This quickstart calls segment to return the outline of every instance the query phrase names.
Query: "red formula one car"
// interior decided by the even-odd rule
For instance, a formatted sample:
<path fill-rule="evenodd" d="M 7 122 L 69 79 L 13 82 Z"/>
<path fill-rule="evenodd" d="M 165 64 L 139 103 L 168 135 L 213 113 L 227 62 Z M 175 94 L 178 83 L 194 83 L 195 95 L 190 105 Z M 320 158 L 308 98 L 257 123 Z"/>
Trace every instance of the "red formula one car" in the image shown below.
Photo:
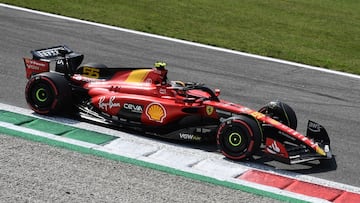
<path fill-rule="evenodd" d="M 232 160 L 242 160 L 250 157 L 260 150 L 280 161 L 290 164 L 305 162 L 313 160 L 331 159 L 330 141 L 326 131 L 322 126 L 315 122 L 309 120 L 306 136 L 296 131 L 297 119 L 294 111 L 286 104 L 278 101 L 272 102 L 257 111 L 219 98 L 220 90 L 212 90 L 200 83 L 173 81 L 168 81 L 167 76 L 166 64 L 161 62 L 156 63 L 154 68 L 109 68 L 102 64 L 92 63 L 80 65 L 83 59 L 83 55 L 75 53 L 66 46 L 57 46 L 49 48 L 31 51 L 33 59 L 24 58 L 28 81 L 25 93 L 27 103 L 36 112 L 40 114 L 54 114 L 68 111 L 88 119 L 95 119 L 108 124 L 139 131 L 148 134 L 176 140 L 186 140 L 198 142 L 215 140 L 223 155 Z M 55 61 L 55 71 L 50 71 L 50 61 Z"/>

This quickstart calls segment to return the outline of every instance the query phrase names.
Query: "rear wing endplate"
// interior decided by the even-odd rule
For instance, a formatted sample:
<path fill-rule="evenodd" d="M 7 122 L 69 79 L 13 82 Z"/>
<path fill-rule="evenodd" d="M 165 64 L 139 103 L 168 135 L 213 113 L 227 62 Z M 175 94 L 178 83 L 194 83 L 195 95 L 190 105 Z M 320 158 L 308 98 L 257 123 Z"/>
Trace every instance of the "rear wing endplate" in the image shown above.
<path fill-rule="evenodd" d="M 35 59 L 24 58 L 24 61 L 26 73 L 26 78 L 28 79 L 33 75 L 44 72 L 49 72 L 50 68 L 50 62 L 48 61 L 35 60 Z"/>

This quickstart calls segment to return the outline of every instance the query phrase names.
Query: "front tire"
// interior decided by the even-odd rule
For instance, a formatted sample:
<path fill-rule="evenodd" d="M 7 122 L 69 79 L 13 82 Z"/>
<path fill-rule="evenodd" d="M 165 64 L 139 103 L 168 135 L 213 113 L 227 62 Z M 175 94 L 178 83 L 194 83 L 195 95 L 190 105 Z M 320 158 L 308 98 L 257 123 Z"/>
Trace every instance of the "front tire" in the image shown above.
<path fill-rule="evenodd" d="M 29 80 L 25 89 L 25 94 L 26 100 L 31 109 L 40 114 L 55 114 L 67 109 L 71 103 L 71 90 L 67 80 L 63 75 L 56 73 L 50 72 L 46 72 L 34 76 Z"/>
<path fill-rule="evenodd" d="M 297 117 L 295 112 L 290 106 L 285 103 L 278 101 L 271 101 L 266 105 L 259 110 L 259 112 L 264 114 L 278 121 L 291 128 L 295 130 L 297 129 Z"/>
<path fill-rule="evenodd" d="M 256 120 L 253 119 L 246 116 L 241 115 L 239 116 L 230 118 L 224 121 L 220 126 L 217 135 L 217 143 L 218 147 L 224 156 L 230 159 L 235 160 L 242 160 L 251 157 L 255 152 L 259 150 L 261 144 L 262 136 L 262 132 L 260 127 Z"/>

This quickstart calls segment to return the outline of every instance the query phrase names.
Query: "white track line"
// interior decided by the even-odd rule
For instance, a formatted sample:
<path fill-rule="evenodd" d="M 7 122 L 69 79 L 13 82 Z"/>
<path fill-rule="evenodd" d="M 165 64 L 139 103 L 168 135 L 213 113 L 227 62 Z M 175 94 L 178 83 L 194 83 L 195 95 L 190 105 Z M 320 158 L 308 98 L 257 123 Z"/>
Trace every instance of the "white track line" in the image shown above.
<path fill-rule="evenodd" d="M 322 68 L 289 61 L 262 56 L 257 55 L 223 48 L 216 47 L 208 45 L 172 38 L 143 32 L 123 28 L 102 24 L 73 18 L 39 11 L 18 7 L 0 3 L 0 6 L 3 7 L 21 11 L 32 13 L 45 16 L 76 22 L 94 26 L 115 30 L 144 36 L 165 40 L 183 44 L 200 47 L 204 48 L 232 54 L 253 58 L 261 60 L 269 61 L 284 64 L 298 67 L 333 74 L 358 79 L 360 79 L 360 75 L 358 75 Z"/>

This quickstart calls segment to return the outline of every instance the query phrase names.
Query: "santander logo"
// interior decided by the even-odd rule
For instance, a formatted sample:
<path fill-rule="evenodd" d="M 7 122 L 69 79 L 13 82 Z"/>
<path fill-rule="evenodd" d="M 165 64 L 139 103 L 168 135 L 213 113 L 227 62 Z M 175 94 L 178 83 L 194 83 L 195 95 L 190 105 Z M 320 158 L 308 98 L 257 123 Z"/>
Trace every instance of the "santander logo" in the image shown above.
<path fill-rule="evenodd" d="M 267 151 L 272 154 L 277 154 L 281 152 L 280 148 L 277 146 L 277 142 L 276 141 L 272 141 L 274 142 L 269 146 L 267 147 Z"/>

